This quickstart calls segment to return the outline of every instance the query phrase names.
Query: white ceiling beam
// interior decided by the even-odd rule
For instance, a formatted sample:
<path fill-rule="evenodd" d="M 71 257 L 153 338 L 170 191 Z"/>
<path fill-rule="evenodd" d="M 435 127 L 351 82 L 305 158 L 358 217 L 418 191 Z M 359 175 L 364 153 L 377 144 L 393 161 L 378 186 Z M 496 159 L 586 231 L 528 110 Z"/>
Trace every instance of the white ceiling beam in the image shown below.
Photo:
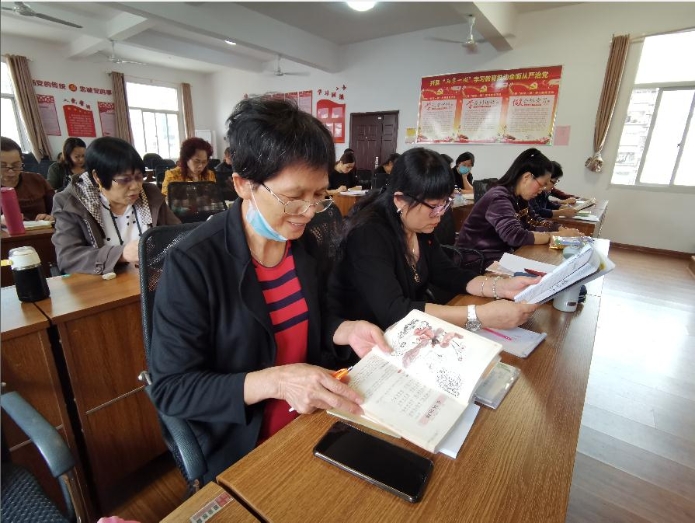
<path fill-rule="evenodd" d="M 63 51 L 67 58 L 83 58 L 103 50 L 110 51 L 109 39 L 118 41 L 129 38 L 153 27 L 156 21 L 128 13 L 121 13 L 103 24 L 96 24 L 92 21 L 80 31 L 80 36 L 65 45 Z M 71 15 L 66 13 L 62 18 L 69 20 Z"/>
<path fill-rule="evenodd" d="M 154 31 L 147 31 L 134 36 L 121 45 L 132 47 L 137 47 L 162 53 L 177 57 L 185 58 L 218 65 L 224 67 L 229 67 L 258 73 L 262 71 L 262 64 L 257 61 L 221 50 L 205 46 L 197 42 L 193 42 L 174 36 Z"/>
<path fill-rule="evenodd" d="M 517 18 L 517 12 L 516 8 L 512 2 L 473 2 L 471 12 L 466 14 L 472 14 L 476 16 L 475 30 L 499 52 L 512 50 L 512 45 Z M 456 7 L 458 12 L 460 8 Z"/>
<path fill-rule="evenodd" d="M 157 21 L 124 12 L 111 19 L 107 24 L 107 32 L 109 39 L 118 41 L 125 40 L 150 29 L 156 25 Z"/>
<path fill-rule="evenodd" d="M 129 2 L 108 4 L 112 7 L 119 8 L 131 13 L 165 22 L 174 27 L 178 27 L 224 40 L 230 39 L 241 45 L 254 49 L 283 56 L 293 61 L 328 72 L 337 72 L 341 69 L 339 46 L 331 42 L 233 3 L 199 3 L 195 5 L 182 3 Z"/>
<path fill-rule="evenodd" d="M 81 58 L 89 56 L 103 49 L 105 41 L 103 38 L 88 35 L 84 34 L 66 44 L 63 48 L 63 53 L 68 59 L 75 58 Z"/>

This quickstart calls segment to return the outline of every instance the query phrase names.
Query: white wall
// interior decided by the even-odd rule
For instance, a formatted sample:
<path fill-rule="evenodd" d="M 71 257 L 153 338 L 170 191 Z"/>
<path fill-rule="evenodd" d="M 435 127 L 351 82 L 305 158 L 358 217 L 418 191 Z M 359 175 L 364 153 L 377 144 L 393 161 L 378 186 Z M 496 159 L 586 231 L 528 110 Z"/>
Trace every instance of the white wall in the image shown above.
<path fill-rule="evenodd" d="M 344 70 L 339 76 L 312 71 L 310 77 L 282 77 L 221 73 L 214 75 L 215 107 L 218 122 L 224 122 L 219 112 L 228 115 L 234 102 L 246 92 L 288 91 L 321 87 L 322 83 L 344 83 L 349 86 L 348 113 L 399 110 L 399 152 L 405 151 L 405 127 L 416 127 L 420 79 L 424 76 L 458 72 L 552 65 L 563 65 L 563 73 L 556 125 L 571 125 L 570 146 L 545 146 L 540 148 L 545 154 L 563 164 L 565 175 L 561 187 L 568 192 L 611 200 L 602 234 L 616 242 L 686 252 L 695 252 L 695 192 L 678 193 L 610 186 L 610 182 L 621 126 L 634 68 L 627 70 L 622 99 L 603 154 L 605 164 L 603 173 L 594 173 L 585 169 L 584 162 L 593 152 L 594 124 L 612 35 L 629 33 L 633 36 L 695 26 L 695 9 L 688 3 L 587 3 L 526 14 L 518 18 L 514 50 L 499 54 L 488 45 L 481 45 L 477 54 L 468 54 L 458 45 L 435 42 L 425 38 L 431 36 L 461 40 L 468 26 L 462 25 L 418 32 L 351 45 L 344 48 Z M 475 177 L 500 177 L 524 147 L 511 145 L 436 145 L 431 147 L 455 157 L 466 149 L 476 154 Z M 301 66 L 287 62 L 282 68 L 302 71 Z M 336 146 L 338 154 L 346 146 Z M 225 97 L 218 95 L 224 86 Z M 636 63 L 634 50 L 631 59 Z"/>
<path fill-rule="evenodd" d="M 12 54 L 25 56 L 30 60 L 29 65 L 33 80 L 46 80 L 112 90 L 112 83 L 108 72 L 115 71 L 124 73 L 127 78 L 146 82 L 151 80 L 173 84 L 188 82 L 191 86 L 195 125 L 196 129 L 212 129 L 214 121 L 210 99 L 209 76 L 198 73 L 194 76 L 185 71 L 153 66 L 142 66 L 130 64 L 113 65 L 107 61 L 95 63 L 84 60 L 64 60 L 60 46 L 44 41 L 14 36 L 2 35 L 1 40 L 2 54 Z M 36 94 L 50 94 L 56 96 L 56 108 L 63 136 L 48 136 L 54 159 L 61 150 L 63 143 L 67 137 L 67 128 L 59 96 L 82 98 L 91 100 L 112 101 L 112 97 L 104 95 L 95 96 L 50 88 L 35 87 Z M 101 136 L 101 127 L 95 103 L 93 109 L 96 126 L 97 136 Z M 88 60 L 99 60 L 93 57 Z M 90 139 L 84 139 L 88 144 Z"/>

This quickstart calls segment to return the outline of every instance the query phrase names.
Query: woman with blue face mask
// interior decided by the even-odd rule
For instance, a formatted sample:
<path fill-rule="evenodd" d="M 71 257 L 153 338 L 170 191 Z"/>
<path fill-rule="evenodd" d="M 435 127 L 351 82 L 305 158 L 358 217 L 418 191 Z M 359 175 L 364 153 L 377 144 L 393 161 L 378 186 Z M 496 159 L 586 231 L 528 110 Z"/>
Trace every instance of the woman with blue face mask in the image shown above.
<path fill-rule="evenodd" d="M 322 123 L 290 102 L 257 97 L 239 102 L 228 121 L 228 142 L 234 156 L 232 180 L 239 197 L 227 212 L 216 214 L 170 250 L 158 287 L 154 306 L 151 367 L 153 380 L 151 397 L 162 412 L 188 421 L 197 437 L 208 465 L 207 482 L 301 414 L 330 407 L 361 414 L 359 395 L 321 366 L 349 358 L 353 350 L 360 358 L 376 345 L 388 351 L 381 329 L 364 321 L 345 321 L 328 313 L 321 303 L 325 298 L 316 262 L 298 241 L 311 219 L 333 203 L 327 198 L 328 174 L 335 162 L 333 140 Z"/>
<path fill-rule="evenodd" d="M 475 162 L 475 156 L 470 152 L 463 152 L 456 160 L 454 170 L 455 185 L 461 189 L 461 192 L 471 194 L 473 193 L 473 176 L 471 172 Z"/>

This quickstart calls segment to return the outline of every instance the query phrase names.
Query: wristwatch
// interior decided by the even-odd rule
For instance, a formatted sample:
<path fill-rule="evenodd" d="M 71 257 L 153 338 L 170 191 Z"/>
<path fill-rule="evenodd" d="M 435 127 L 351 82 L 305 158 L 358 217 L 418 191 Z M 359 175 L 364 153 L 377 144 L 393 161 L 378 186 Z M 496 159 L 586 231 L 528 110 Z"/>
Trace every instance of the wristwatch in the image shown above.
<path fill-rule="evenodd" d="M 468 330 L 474 332 L 478 331 L 482 326 L 481 322 L 478 319 L 476 312 L 476 305 L 469 305 L 467 311 L 467 321 L 465 327 Z"/>

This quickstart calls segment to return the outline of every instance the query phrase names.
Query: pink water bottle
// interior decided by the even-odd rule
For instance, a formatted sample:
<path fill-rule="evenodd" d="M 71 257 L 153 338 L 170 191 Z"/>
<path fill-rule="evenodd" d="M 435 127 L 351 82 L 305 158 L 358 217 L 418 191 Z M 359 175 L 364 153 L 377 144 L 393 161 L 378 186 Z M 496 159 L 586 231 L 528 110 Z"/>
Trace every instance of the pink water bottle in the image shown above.
<path fill-rule="evenodd" d="M 2 187 L 1 190 L 0 209 L 4 216 L 7 229 L 10 235 L 20 235 L 25 233 L 25 228 L 23 223 L 23 219 L 15 189 L 11 187 Z"/>

